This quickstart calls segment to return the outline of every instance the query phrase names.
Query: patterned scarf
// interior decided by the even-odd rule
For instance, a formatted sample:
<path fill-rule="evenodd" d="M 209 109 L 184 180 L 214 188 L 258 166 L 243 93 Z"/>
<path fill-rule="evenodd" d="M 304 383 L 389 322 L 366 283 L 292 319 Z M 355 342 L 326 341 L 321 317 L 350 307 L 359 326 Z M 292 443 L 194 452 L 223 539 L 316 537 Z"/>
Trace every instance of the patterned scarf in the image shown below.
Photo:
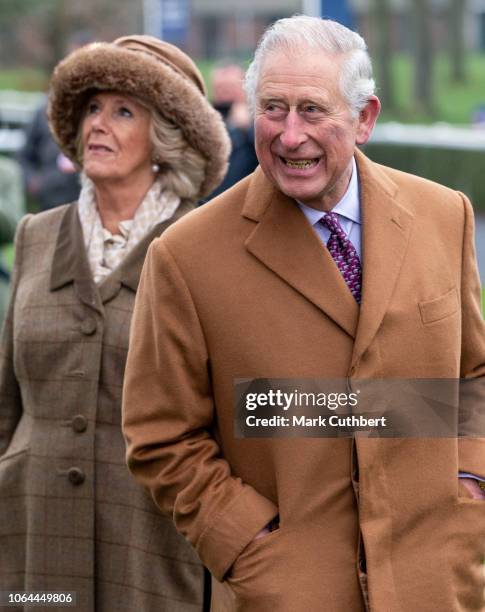
<path fill-rule="evenodd" d="M 82 187 L 78 203 L 78 212 L 82 228 L 87 255 L 94 282 L 98 285 L 118 266 L 128 254 L 154 226 L 172 217 L 180 203 L 180 198 L 170 191 L 164 191 L 160 181 L 155 181 L 136 210 L 134 217 L 119 223 L 120 234 L 113 234 L 103 226 L 96 203 L 94 183 L 83 174 L 82 179 Z"/>

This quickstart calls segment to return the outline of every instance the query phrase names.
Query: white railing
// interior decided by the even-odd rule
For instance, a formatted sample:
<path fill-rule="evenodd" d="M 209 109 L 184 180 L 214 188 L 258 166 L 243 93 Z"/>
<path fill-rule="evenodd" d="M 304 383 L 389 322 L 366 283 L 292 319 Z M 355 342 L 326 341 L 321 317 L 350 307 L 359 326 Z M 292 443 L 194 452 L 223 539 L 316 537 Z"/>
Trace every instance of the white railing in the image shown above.
<path fill-rule="evenodd" d="M 38 92 L 25 92 L 10 90 L 0 90 L 0 154 L 15 154 L 21 147 L 25 140 L 25 135 L 24 130 L 32 118 L 35 112 L 45 98 L 45 94 Z"/>
<path fill-rule="evenodd" d="M 473 126 L 455 126 L 445 123 L 438 123 L 430 125 L 410 125 L 390 122 L 376 125 L 370 140 L 369 144 L 378 144 L 383 143 L 401 145 L 405 144 L 419 146 L 466 150 L 485 150 L 485 125 Z"/>

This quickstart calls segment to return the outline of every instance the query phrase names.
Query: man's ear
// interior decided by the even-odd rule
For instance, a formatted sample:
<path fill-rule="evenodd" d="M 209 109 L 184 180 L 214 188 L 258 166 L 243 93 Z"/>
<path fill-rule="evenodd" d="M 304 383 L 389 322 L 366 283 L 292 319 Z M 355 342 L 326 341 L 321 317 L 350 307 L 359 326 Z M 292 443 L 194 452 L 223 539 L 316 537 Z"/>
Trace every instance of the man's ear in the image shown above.
<path fill-rule="evenodd" d="M 378 96 L 372 95 L 364 108 L 359 112 L 358 123 L 356 134 L 356 143 L 360 145 L 364 144 L 368 141 L 380 112 L 381 106 Z"/>

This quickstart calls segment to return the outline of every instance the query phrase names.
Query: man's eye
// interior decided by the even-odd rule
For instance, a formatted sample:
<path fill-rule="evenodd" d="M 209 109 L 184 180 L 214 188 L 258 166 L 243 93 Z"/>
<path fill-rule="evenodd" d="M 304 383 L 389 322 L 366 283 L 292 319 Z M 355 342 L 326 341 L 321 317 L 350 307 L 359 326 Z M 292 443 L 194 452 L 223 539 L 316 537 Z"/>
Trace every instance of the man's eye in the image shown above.
<path fill-rule="evenodd" d="M 285 112 L 285 111 L 282 107 L 278 106 L 275 104 L 270 103 L 264 106 L 264 112 L 271 116 L 283 116 Z"/>

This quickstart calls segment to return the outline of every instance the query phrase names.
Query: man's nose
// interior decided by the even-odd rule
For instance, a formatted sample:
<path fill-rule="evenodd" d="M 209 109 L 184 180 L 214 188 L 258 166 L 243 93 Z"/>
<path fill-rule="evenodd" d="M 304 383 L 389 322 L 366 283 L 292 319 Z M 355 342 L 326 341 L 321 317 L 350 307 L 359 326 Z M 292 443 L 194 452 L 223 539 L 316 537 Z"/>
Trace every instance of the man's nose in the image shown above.
<path fill-rule="evenodd" d="M 296 149 L 308 139 L 305 130 L 305 123 L 303 119 L 296 110 L 290 110 L 287 115 L 284 122 L 284 128 L 280 136 L 280 140 L 284 147 L 288 149 Z"/>

